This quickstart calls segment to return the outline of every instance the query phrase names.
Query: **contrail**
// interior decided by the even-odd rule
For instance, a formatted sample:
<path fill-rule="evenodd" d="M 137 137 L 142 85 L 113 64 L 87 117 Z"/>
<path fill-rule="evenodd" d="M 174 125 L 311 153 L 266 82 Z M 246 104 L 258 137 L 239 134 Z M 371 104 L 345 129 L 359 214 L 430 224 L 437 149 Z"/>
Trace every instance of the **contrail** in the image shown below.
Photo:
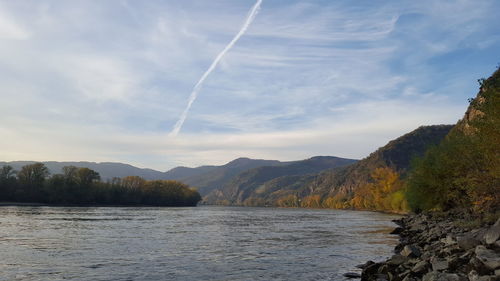
<path fill-rule="evenodd" d="M 189 98 L 188 103 L 169 135 L 174 137 L 177 136 L 184 123 L 191 106 L 196 99 L 199 91 L 203 83 L 210 74 L 215 68 L 224 56 L 235 44 L 241 36 L 245 33 L 249 26 L 252 22 L 260 9 L 260 6 L 263 0 L 257 0 L 257 1 L 250 11 L 243 25 L 240 30 L 236 35 L 229 43 L 217 56 L 210 66 L 206 71 L 201 77 L 194 87 Z"/>

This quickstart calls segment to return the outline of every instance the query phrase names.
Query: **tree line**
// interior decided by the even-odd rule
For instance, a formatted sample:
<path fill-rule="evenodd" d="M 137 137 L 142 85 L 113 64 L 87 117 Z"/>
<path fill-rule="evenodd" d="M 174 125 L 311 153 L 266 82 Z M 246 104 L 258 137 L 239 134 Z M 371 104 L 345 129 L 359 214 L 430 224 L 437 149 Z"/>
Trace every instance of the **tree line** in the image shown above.
<path fill-rule="evenodd" d="M 42 162 L 23 166 L 19 171 L 15 171 L 12 167 L 7 165 L 0 168 L 0 201 L 15 202 L 32 202 L 52 204 L 99 205 L 141 205 L 164 206 L 195 206 L 202 198 L 197 191 L 178 181 L 166 180 L 155 180 L 149 181 L 137 176 L 129 176 L 122 178 L 115 178 L 106 182 L 102 182 L 99 173 L 91 169 L 72 166 L 63 167 L 61 174 L 50 175 L 48 168 Z"/>

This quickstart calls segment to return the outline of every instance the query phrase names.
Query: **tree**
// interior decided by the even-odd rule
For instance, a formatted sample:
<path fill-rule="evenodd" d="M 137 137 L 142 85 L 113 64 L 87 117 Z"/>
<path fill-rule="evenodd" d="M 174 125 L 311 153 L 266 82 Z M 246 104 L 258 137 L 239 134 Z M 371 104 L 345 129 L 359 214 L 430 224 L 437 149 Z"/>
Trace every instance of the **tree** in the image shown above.
<path fill-rule="evenodd" d="M 100 177 L 99 173 L 91 169 L 87 168 L 79 168 L 76 172 L 76 179 L 77 183 L 81 186 L 90 186 L 92 183 L 100 181 Z"/>
<path fill-rule="evenodd" d="M 12 166 L 6 165 L 0 169 L 0 181 L 2 182 L 10 180 L 15 178 L 16 173 L 14 170 Z"/>
<path fill-rule="evenodd" d="M 17 175 L 19 180 L 19 182 L 26 193 L 25 200 L 37 200 L 40 198 L 41 194 L 40 195 L 43 185 L 44 181 L 49 174 L 48 168 L 42 163 L 37 163 L 29 165 L 23 166 Z"/>
<path fill-rule="evenodd" d="M 10 200 L 14 199 L 15 195 L 15 190 L 17 181 L 15 177 L 16 173 L 12 167 L 7 165 L 3 166 L 0 170 L 0 200 Z"/>
<path fill-rule="evenodd" d="M 128 176 L 121 179 L 121 185 L 129 189 L 135 190 L 136 189 L 142 188 L 146 182 L 144 179 L 138 176 Z"/>
<path fill-rule="evenodd" d="M 43 183 L 45 179 L 49 174 L 48 168 L 42 163 L 34 163 L 36 164 L 27 165 L 22 167 L 21 171 L 17 174 L 19 180 L 22 184 L 30 186 L 41 186 Z"/>
<path fill-rule="evenodd" d="M 63 177 L 66 185 L 73 185 L 77 183 L 77 175 L 78 167 L 72 166 L 64 166 L 62 169 L 63 173 Z"/>

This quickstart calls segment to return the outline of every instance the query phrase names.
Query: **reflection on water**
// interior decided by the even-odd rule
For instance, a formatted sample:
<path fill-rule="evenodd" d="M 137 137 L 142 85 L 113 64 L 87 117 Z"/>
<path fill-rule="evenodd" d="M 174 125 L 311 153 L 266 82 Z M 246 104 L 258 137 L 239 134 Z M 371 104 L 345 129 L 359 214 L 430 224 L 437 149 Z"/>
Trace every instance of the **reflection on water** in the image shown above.
<path fill-rule="evenodd" d="M 357 270 L 353 267 L 369 259 L 378 260 L 390 255 L 396 242 L 396 237 L 386 234 L 394 227 L 390 221 L 394 216 L 379 213 L 327 210 L 219 207 L 175 208 L 154 208 L 12 207 L 0 207 L 0 280 L 235 280 L 344 280 L 342 273 Z"/>

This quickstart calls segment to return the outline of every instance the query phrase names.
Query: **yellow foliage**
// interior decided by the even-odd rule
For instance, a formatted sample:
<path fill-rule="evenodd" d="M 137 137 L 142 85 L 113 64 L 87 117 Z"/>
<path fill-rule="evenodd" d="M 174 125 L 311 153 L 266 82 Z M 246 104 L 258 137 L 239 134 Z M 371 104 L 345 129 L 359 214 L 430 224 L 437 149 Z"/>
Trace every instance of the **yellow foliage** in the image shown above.
<path fill-rule="evenodd" d="M 300 201 L 297 195 L 289 195 L 279 199 L 276 201 L 276 205 L 280 207 L 299 207 L 300 205 Z"/>
<path fill-rule="evenodd" d="M 321 208 L 322 204 L 321 203 L 321 197 L 318 195 L 310 195 L 312 196 L 307 196 L 303 198 L 301 203 L 301 207 L 312 208 Z"/>

